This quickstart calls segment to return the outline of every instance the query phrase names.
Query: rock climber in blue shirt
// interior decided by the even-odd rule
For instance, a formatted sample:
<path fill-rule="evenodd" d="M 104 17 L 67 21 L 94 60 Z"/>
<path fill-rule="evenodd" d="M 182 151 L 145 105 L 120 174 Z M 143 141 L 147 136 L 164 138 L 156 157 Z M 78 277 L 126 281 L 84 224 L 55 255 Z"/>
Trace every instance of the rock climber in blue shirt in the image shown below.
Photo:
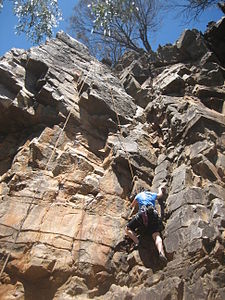
<path fill-rule="evenodd" d="M 158 193 L 153 193 L 149 191 L 144 191 L 137 194 L 135 198 L 131 204 L 132 210 L 131 215 L 135 209 L 138 205 L 139 210 L 137 214 L 129 221 L 125 229 L 126 234 L 133 240 L 137 247 L 139 243 L 139 239 L 135 233 L 135 231 L 138 227 L 138 229 L 144 228 L 147 232 L 151 234 L 154 241 L 157 249 L 159 253 L 159 257 L 164 263 L 167 262 L 167 259 L 164 252 L 162 239 L 160 233 L 161 222 L 157 213 L 155 209 L 155 204 L 156 200 L 162 197 L 165 191 L 165 188 L 159 186 Z"/>

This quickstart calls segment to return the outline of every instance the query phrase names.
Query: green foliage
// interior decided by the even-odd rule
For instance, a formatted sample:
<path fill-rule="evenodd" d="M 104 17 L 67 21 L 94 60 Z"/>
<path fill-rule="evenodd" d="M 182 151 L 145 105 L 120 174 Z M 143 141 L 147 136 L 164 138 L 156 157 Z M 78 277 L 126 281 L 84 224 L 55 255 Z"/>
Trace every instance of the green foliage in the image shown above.
<path fill-rule="evenodd" d="M 111 35 L 111 26 L 115 19 L 119 17 L 123 23 L 127 22 L 135 16 L 135 14 L 138 14 L 139 8 L 135 5 L 135 1 L 131 0 L 110 0 L 102 1 L 104 0 L 101 0 L 97 1 L 93 1 L 87 6 L 91 8 L 91 12 L 94 17 L 93 31 L 94 30 L 98 30 L 103 27 L 104 33 L 106 35 Z"/>
<path fill-rule="evenodd" d="M 14 14 L 18 17 L 18 23 L 15 29 L 17 34 L 25 33 L 28 39 L 34 43 L 38 44 L 42 41 L 45 36 L 51 37 L 52 35 L 53 28 L 58 26 L 58 24 L 61 19 L 61 13 L 58 7 L 58 0 L 18 0 L 16 1 L 12 1 L 13 3 Z M 0 0 L 0 9 L 3 5 L 3 0 Z"/>

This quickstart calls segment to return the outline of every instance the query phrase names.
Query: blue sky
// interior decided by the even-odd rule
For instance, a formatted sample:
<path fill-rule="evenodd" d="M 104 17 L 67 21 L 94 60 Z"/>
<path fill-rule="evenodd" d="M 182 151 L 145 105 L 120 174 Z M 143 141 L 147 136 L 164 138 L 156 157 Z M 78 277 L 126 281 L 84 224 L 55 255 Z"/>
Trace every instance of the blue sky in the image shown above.
<path fill-rule="evenodd" d="M 177 15 L 177 11 L 172 14 L 165 14 L 164 18 L 161 21 L 161 25 L 158 31 L 151 36 L 150 40 L 153 50 L 156 50 L 159 44 L 162 46 L 168 43 L 174 43 L 179 37 L 183 30 L 188 28 L 190 29 L 195 28 L 203 32 L 204 32 L 209 21 L 215 21 L 219 20 L 222 16 L 222 12 L 215 7 L 209 9 L 203 14 L 198 22 L 193 22 L 189 24 L 185 24 L 181 16 Z M 0 15 L 0 38 L 1 42 L 0 47 L 0 56 L 12 48 L 18 48 L 29 49 L 32 45 L 26 38 L 25 34 L 17 35 L 14 34 L 14 28 L 17 22 L 17 18 L 13 15 L 12 10 L 12 6 L 11 1 L 5 0 L 3 9 Z M 60 30 L 68 31 L 69 24 L 68 19 L 72 15 L 72 10 L 77 0 L 59 0 L 58 2 L 63 14 L 63 20 L 55 31 L 56 32 Z"/>

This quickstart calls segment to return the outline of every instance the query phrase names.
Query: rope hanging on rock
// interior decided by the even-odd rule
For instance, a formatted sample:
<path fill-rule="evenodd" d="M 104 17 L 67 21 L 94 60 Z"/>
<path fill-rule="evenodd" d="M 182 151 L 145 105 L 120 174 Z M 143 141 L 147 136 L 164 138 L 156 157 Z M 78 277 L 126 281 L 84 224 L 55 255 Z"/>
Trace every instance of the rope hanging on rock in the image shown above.
<path fill-rule="evenodd" d="M 0 274 L 0 280 L 6 267 L 12 252 L 14 248 L 20 234 L 22 230 L 24 224 L 28 216 L 32 209 L 32 206 L 36 197 L 36 196 L 41 184 L 41 181 L 39 181 L 39 184 L 38 184 L 33 196 L 33 197 L 29 205 L 25 215 L 23 219 L 21 221 L 14 240 L 12 244 L 8 254 L 5 260 L 2 268 Z M 62 128 L 59 134 L 51 154 L 44 169 L 44 171 L 47 171 L 49 165 L 54 155 L 58 145 L 60 139 L 67 125 L 72 113 L 72 107 L 69 112 Z M 86 75 L 79 89 L 77 96 L 79 97 L 84 85 L 87 78 L 89 74 L 91 69 L 90 69 Z M 81 72 L 80 78 L 82 77 L 82 73 Z"/>
<path fill-rule="evenodd" d="M 127 158 L 129 168 L 131 175 L 133 185 L 134 183 L 137 178 L 137 177 L 134 173 L 131 163 L 131 161 L 129 153 L 126 148 L 123 144 L 122 140 L 123 136 L 122 132 L 121 125 L 118 112 L 116 106 L 114 97 L 112 92 L 112 88 L 110 88 L 110 90 L 113 106 L 116 116 L 118 128 L 119 128 L 119 132 L 118 139 L 121 145 L 121 147 L 125 153 Z M 136 185 L 134 185 L 136 194 L 137 194 L 137 189 Z"/>

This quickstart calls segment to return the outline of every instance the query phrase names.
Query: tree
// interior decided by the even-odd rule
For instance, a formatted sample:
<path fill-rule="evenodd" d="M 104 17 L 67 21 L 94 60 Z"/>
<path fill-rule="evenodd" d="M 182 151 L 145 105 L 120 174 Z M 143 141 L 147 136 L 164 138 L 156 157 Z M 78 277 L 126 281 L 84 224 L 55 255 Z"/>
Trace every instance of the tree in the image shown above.
<path fill-rule="evenodd" d="M 20 0 L 14 1 L 12 0 L 14 13 L 18 18 L 18 23 L 16 27 L 16 33 L 18 34 L 22 33 L 22 32 L 26 34 L 27 38 L 34 43 L 38 44 L 42 41 L 45 36 L 51 37 L 52 35 L 53 28 L 58 26 L 58 24 L 61 19 L 61 13 L 58 7 L 58 0 Z M 3 0 L 0 0 L 0 10 L 3 6 Z"/>
<path fill-rule="evenodd" d="M 113 50 L 114 58 L 121 54 L 128 49 L 140 52 L 141 51 L 151 52 L 151 48 L 149 40 L 150 32 L 156 29 L 157 24 L 157 14 L 159 7 L 159 1 L 151 0 L 138 0 L 134 1 L 128 0 L 97 0 L 93 1 L 87 0 L 80 0 L 76 6 L 75 6 L 73 14 L 70 20 L 71 33 L 75 33 L 76 37 L 88 46 L 92 51 L 97 52 L 97 57 L 101 57 Z M 89 34 L 92 30 L 92 35 Z"/>
<path fill-rule="evenodd" d="M 216 6 L 222 10 L 222 12 L 225 6 L 225 2 L 224 1 L 212 0 L 188 0 L 181 2 L 182 3 L 176 1 L 172 1 L 173 2 L 173 6 L 181 9 L 183 14 L 185 15 L 188 20 L 193 20 L 191 19 L 197 20 L 204 11 L 211 7 Z M 167 1 L 168 2 L 171 4 L 171 1 Z M 172 7 L 169 4 L 170 8 Z"/>

